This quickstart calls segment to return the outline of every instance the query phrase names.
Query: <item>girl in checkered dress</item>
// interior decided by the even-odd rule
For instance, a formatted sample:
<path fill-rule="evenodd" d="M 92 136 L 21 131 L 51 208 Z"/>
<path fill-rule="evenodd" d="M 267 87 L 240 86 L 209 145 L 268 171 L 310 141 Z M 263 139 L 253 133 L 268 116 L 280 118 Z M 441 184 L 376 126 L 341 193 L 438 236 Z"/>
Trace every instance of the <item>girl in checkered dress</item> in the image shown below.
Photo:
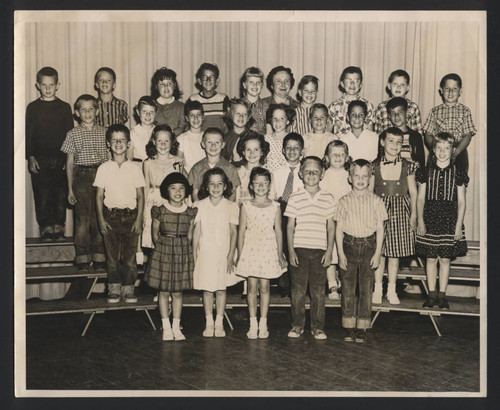
<path fill-rule="evenodd" d="M 418 165 L 401 157 L 400 153 L 402 148 L 403 140 L 403 132 L 394 126 L 384 131 L 380 136 L 380 144 L 384 151 L 374 162 L 374 192 L 382 198 L 386 207 L 389 218 L 385 223 L 384 238 L 381 261 L 375 273 L 375 287 L 371 303 L 378 304 L 382 303 L 382 279 L 385 266 L 385 257 L 388 257 L 388 283 L 387 298 L 390 304 L 400 304 L 395 288 L 399 265 L 399 258 L 413 255 L 415 251 L 415 235 L 417 216 L 416 210 L 417 190 L 415 179 L 415 172 Z"/>

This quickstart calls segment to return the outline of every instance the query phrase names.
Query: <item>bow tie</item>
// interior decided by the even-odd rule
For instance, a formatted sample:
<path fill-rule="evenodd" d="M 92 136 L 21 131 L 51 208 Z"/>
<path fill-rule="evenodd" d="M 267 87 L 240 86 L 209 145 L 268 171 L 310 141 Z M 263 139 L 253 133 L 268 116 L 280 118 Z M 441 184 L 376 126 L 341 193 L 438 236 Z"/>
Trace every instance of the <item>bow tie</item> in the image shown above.
<path fill-rule="evenodd" d="M 387 160 L 383 161 L 383 165 L 386 165 L 391 164 L 396 165 L 398 161 L 398 158 L 393 159 L 395 160 Z"/>

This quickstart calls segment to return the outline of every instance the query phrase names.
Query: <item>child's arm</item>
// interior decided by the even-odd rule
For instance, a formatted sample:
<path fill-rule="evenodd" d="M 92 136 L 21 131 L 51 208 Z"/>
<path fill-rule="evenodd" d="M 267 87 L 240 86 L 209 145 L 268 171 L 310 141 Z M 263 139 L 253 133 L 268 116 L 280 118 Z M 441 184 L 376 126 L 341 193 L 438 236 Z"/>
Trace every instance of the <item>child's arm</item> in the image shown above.
<path fill-rule="evenodd" d="M 246 213 L 245 206 L 242 205 L 240 208 L 239 221 L 239 228 L 237 246 L 238 252 L 238 256 L 236 264 L 238 264 L 243 248 L 246 231 L 247 217 Z"/>
<path fill-rule="evenodd" d="M 229 251 L 227 257 L 227 272 L 230 273 L 233 271 L 234 267 L 234 254 L 236 249 L 237 237 L 237 225 L 231 223 L 229 224 L 230 230 L 230 244 Z"/>
<path fill-rule="evenodd" d="M 332 256 L 335 238 L 335 222 L 332 218 L 328 218 L 327 221 L 327 248 L 321 260 L 323 267 L 327 267 L 330 266 L 332 260 Z"/>
<path fill-rule="evenodd" d="M 417 217 L 418 221 L 417 230 L 417 235 L 424 236 L 426 232 L 426 229 L 423 214 L 424 216 L 424 210 L 426 190 L 426 184 L 421 184 L 418 186 L 417 203 Z"/>
<path fill-rule="evenodd" d="M 69 153 L 67 154 L 66 165 L 66 171 L 68 186 L 68 200 L 71 205 L 74 205 L 77 201 L 75 196 L 73 192 L 73 181 L 74 155 Z"/>
<path fill-rule="evenodd" d="M 136 189 L 137 205 L 137 216 L 131 230 L 133 233 L 140 234 L 142 231 L 143 218 L 144 204 L 144 188 L 142 187 L 137 187 Z"/>
<path fill-rule="evenodd" d="M 408 187 L 410 198 L 410 226 L 412 230 L 415 230 L 417 225 L 417 196 L 418 196 L 416 183 L 415 178 L 415 174 L 412 175 L 408 175 L 407 180 Z"/>
<path fill-rule="evenodd" d="M 237 201 L 236 200 L 236 189 L 234 189 L 230 196 L 229 195 L 228 200 L 232 201 L 233 202 Z"/>
<path fill-rule="evenodd" d="M 457 198 L 458 202 L 457 217 L 457 221 L 455 231 L 455 235 L 454 239 L 459 240 L 462 236 L 462 231 L 463 221 L 465 213 L 466 208 L 466 204 L 465 185 L 460 185 L 462 186 L 457 186 Z"/>
<path fill-rule="evenodd" d="M 294 267 L 298 267 L 299 263 L 298 257 L 294 249 L 294 238 L 295 224 L 296 218 L 292 217 L 288 217 L 287 228 L 287 237 L 289 256 L 289 261 L 290 265 Z"/>
<path fill-rule="evenodd" d="M 347 268 L 347 259 L 344 252 L 343 247 L 343 239 L 344 233 L 341 221 L 337 221 L 336 228 L 336 237 L 337 249 L 338 253 L 339 267 L 344 270 L 348 269 Z"/>
<path fill-rule="evenodd" d="M 133 142 L 131 142 L 128 149 L 127 150 L 126 156 L 128 160 L 132 160 L 134 157 L 134 146 Z"/>
<path fill-rule="evenodd" d="M 432 134 L 428 132 L 424 132 L 424 136 L 425 144 L 430 151 L 432 148 L 432 143 L 434 138 L 434 134 Z"/>
<path fill-rule="evenodd" d="M 372 269 L 377 269 L 380 263 L 381 252 L 384 236 L 384 223 L 381 219 L 378 222 L 377 220 L 376 237 L 376 249 L 374 254 L 370 261 L 370 265 Z"/>
<path fill-rule="evenodd" d="M 470 143 L 473 134 L 474 133 L 471 132 L 464 134 L 460 142 L 459 142 L 452 155 L 452 160 L 454 161 L 458 155 L 462 152 L 467 149 L 467 148 Z"/>
<path fill-rule="evenodd" d="M 159 235 L 160 221 L 154 218 L 152 220 L 152 225 L 151 232 L 153 244 L 156 246 L 157 240 L 158 242 Z"/>
<path fill-rule="evenodd" d="M 199 246 L 201 235 L 200 221 L 197 222 L 195 222 L 193 236 L 193 254 L 194 262 L 196 263 L 199 251 Z"/>
<path fill-rule="evenodd" d="M 281 267 L 284 268 L 287 266 L 287 262 L 284 256 L 283 251 L 283 242 L 282 221 L 281 210 L 279 206 L 276 206 L 276 212 L 274 224 L 275 235 L 277 244 L 278 260 Z"/>
<path fill-rule="evenodd" d="M 143 162 L 143 171 L 145 183 L 144 194 L 144 202 L 146 202 L 149 194 L 151 185 L 150 174 L 150 163 L 151 159 L 148 159 Z"/>
<path fill-rule="evenodd" d="M 101 233 L 105 236 L 111 228 L 110 226 L 105 219 L 104 216 L 103 210 L 104 206 L 103 202 L 104 198 L 104 188 L 98 187 L 96 187 L 96 207 L 97 215 L 99 226 Z"/>

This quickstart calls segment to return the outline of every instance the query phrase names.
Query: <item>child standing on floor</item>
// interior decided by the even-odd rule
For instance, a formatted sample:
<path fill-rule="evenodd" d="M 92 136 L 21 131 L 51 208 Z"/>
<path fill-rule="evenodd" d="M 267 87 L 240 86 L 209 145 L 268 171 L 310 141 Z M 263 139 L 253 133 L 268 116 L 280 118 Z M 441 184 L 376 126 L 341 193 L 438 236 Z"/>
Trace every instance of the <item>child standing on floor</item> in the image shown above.
<path fill-rule="evenodd" d="M 304 136 L 313 130 L 310 119 L 311 109 L 316 100 L 318 89 L 318 78 L 312 75 L 306 75 L 301 79 L 299 83 L 296 97 L 300 104 L 295 110 L 295 119 L 290 130 Z M 326 129 L 326 122 L 325 127 Z"/>
<path fill-rule="evenodd" d="M 270 279 L 281 277 L 282 269 L 286 268 L 287 263 L 283 255 L 281 223 L 281 213 L 279 204 L 269 198 L 271 175 L 267 169 L 260 167 L 254 167 L 251 172 L 248 187 L 252 199 L 242 204 L 240 212 L 238 243 L 238 258 L 236 271 L 237 275 L 247 278 L 248 286 L 248 294 L 247 298 L 250 318 L 250 327 L 247 335 L 248 339 L 268 338 L 267 317 L 270 300 Z M 257 295 L 259 291 L 260 297 L 260 323 L 257 322 Z"/>
<path fill-rule="evenodd" d="M 342 326 L 348 331 L 343 341 L 364 343 L 366 339 L 366 329 L 371 328 L 371 307 L 374 276 L 373 272 L 379 265 L 384 232 L 383 222 L 388 218 L 386 209 L 382 200 L 369 190 L 369 183 L 373 172 L 371 163 L 363 159 L 358 159 L 351 163 L 349 173 L 349 181 L 352 185 L 352 191 L 340 199 L 337 205 L 334 218 L 337 223 L 336 232 L 336 238 L 342 287 L 341 301 L 342 313 Z M 355 290 L 359 287 L 359 297 Z"/>
<path fill-rule="evenodd" d="M 157 109 L 157 104 L 154 99 L 148 96 L 142 96 L 139 100 L 135 108 L 134 108 L 137 124 L 131 129 L 130 134 L 131 141 L 130 146 L 127 152 L 127 158 L 140 164 L 142 170 L 142 162 L 148 158 L 146 151 L 146 147 L 151 138 Z"/>
<path fill-rule="evenodd" d="M 266 135 L 266 105 L 260 95 L 263 87 L 264 77 L 263 71 L 256 67 L 249 67 L 244 72 L 240 80 L 240 96 L 248 105 L 253 122 L 250 129 L 255 132 L 262 135 Z"/>
<path fill-rule="evenodd" d="M 44 67 L 38 71 L 36 79 L 36 87 L 40 93 L 40 98 L 27 105 L 26 112 L 26 156 L 31 177 L 35 204 L 36 217 L 39 227 L 42 240 L 50 240 L 63 239 L 65 234 L 67 183 L 64 169 L 65 157 L 61 151 L 61 147 L 66 135 L 74 126 L 72 114 L 70 105 L 55 96 L 60 84 L 57 71 L 51 67 Z"/>
<path fill-rule="evenodd" d="M 162 182 L 167 175 L 173 172 L 184 173 L 182 156 L 178 154 L 178 144 L 175 137 L 171 129 L 168 125 L 157 125 L 153 130 L 151 140 L 147 149 L 154 156 L 145 161 L 143 166 L 146 185 L 145 192 L 145 200 L 144 223 L 142 239 L 142 246 L 148 248 L 154 248 L 151 232 L 152 221 L 151 216 L 151 210 L 153 206 L 160 206 L 166 202 L 162 197 L 159 189 Z"/>
<path fill-rule="evenodd" d="M 299 174 L 304 184 L 304 189 L 292 194 L 288 202 L 285 214 L 288 218 L 287 229 L 287 235 L 291 281 L 292 328 L 288 334 L 289 338 L 299 338 L 304 331 L 305 317 L 305 301 L 308 282 L 310 292 L 311 306 L 310 310 L 311 320 L 311 332 L 316 340 L 325 340 L 327 337 L 324 331 L 325 319 L 325 298 L 326 268 L 330 266 L 334 243 L 334 234 L 335 228 L 333 219 L 334 211 L 334 200 L 332 195 L 319 187 L 319 183 L 325 174 L 321 159 L 317 157 L 306 157 L 302 160 Z"/>
<path fill-rule="evenodd" d="M 429 294 L 423 306 L 428 309 L 437 305 L 440 309 L 448 309 L 449 305 L 446 299 L 446 290 L 448 283 L 451 258 L 465 255 L 467 251 L 467 243 L 465 237 L 463 222 L 466 208 L 465 193 L 469 179 L 464 170 L 451 163 L 455 139 L 450 133 L 438 133 L 433 142 L 433 157 L 426 168 L 421 168 L 417 171 L 418 197 L 417 203 L 418 221 L 416 244 L 416 254 L 426 257 L 426 270 Z M 439 263 L 439 293 L 437 293 L 436 286 L 438 261 Z"/>
<path fill-rule="evenodd" d="M 151 212 L 153 221 L 152 232 L 153 241 L 155 245 L 148 267 L 145 273 L 145 281 L 151 287 L 159 291 L 158 304 L 162 320 L 163 334 L 163 340 L 186 340 L 180 328 L 180 324 L 183 302 L 183 291 L 193 289 L 193 278 L 194 262 L 191 242 L 193 235 L 194 219 L 197 213 L 197 209 L 188 207 L 185 202 L 191 192 L 191 187 L 183 174 L 175 172 L 168 175 L 161 184 L 160 189 L 161 195 L 167 202 L 160 206 L 153 206 Z M 171 326 L 169 316 L 169 298 L 170 294 L 172 298 L 173 321 Z"/>
<path fill-rule="evenodd" d="M 388 219 L 385 223 L 384 240 L 379 267 L 375 272 L 375 286 L 372 298 L 372 304 L 382 304 L 382 282 L 385 265 L 385 257 L 388 257 L 388 278 L 387 299 L 390 304 L 400 304 L 396 291 L 396 283 L 399 266 L 399 258 L 411 256 L 415 254 L 415 234 L 417 218 L 416 208 L 417 196 L 417 188 L 415 180 L 415 174 L 418 164 L 401 157 L 401 151 L 403 143 L 403 133 L 399 128 L 391 127 L 382 132 L 380 136 L 380 143 L 384 153 L 373 163 L 374 171 L 374 193 L 381 197 L 387 209 Z"/>
<path fill-rule="evenodd" d="M 328 111 L 327 107 L 323 104 L 313 104 L 310 110 L 310 116 L 309 120 L 312 125 L 313 130 L 306 134 L 302 134 L 304 138 L 304 156 L 316 156 L 323 158 L 326 146 L 333 140 L 339 138 L 327 131 Z"/>
<path fill-rule="evenodd" d="M 332 194 L 334 201 L 334 206 L 336 206 L 340 198 L 349 193 L 352 188 L 348 181 L 350 161 L 348 147 L 345 143 L 340 140 L 334 140 L 328 144 L 325 151 L 323 160 L 326 170 L 323 178 L 320 182 L 320 188 Z M 340 289 L 336 266 L 338 263 L 338 255 L 336 243 L 334 244 L 331 263 L 327 270 L 328 294 L 328 298 L 334 300 L 340 298 Z"/>
<path fill-rule="evenodd" d="M 158 107 L 155 120 L 156 124 L 160 125 L 164 124 L 169 125 L 175 135 L 179 135 L 185 131 L 184 105 L 180 100 L 182 93 L 179 89 L 175 71 L 162 67 L 155 72 L 151 81 L 151 97 L 156 100 Z"/>
<path fill-rule="evenodd" d="M 139 236 L 142 230 L 144 199 L 144 188 L 145 182 L 141 170 L 125 157 L 130 143 L 130 134 L 128 128 L 121 124 L 114 124 L 107 129 L 106 136 L 107 144 L 111 152 L 112 159 L 98 167 L 94 184 L 96 188 L 96 203 L 97 215 L 101 232 L 103 236 L 106 253 L 106 257 L 109 295 L 107 299 L 108 303 L 119 303 L 121 296 L 126 303 L 137 303 L 137 298 L 134 294 L 134 284 L 137 278 L 137 272 L 136 253 Z"/>
<path fill-rule="evenodd" d="M 284 104 L 271 104 L 266 113 L 266 122 L 272 126 L 272 133 L 265 136 L 265 140 L 270 144 L 270 151 L 266 163 L 266 168 L 272 173 L 281 166 L 286 165 L 286 160 L 282 153 L 283 147 L 283 140 L 287 133 L 288 126 L 293 122 L 295 115 L 295 110 Z"/>
<path fill-rule="evenodd" d="M 98 112 L 96 122 L 99 126 L 108 127 L 114 124 L 125 124 L 129 121 L 128 105 L 125 101 L 115 97 L 113 93 L 116 86 L 116 74 L 114 70 L 108 67 L 102 67 L 97 70 L 94 79 L 94 87 L 98 94 Z"/>
<path fill-rule="evenodd" d="M 189 173 L 193 165 L 205 157 L 205 153 L 202 147 L 202 140 L 203 134 L 201 127 L 203 121 L 204 113 L 202 104 L 198 101 L 192 101 L 188 100 L 184 106 L 184 113 L 185 119 L 188 125 L 188 130 L 176 138 L 179 143 L 179 151 L 183 153 L 185 164 L 185 169 L 187 173 Z"/>
<path fill-rule="evenodd" d="M 203 333 L 203 337 L 222 337 L 226 335 L 223 325 L 223 318 L 226 302 L 226 287 L 237 283 L 233 273 L 234 265 L 234 256 L 237 240 L 237 228 L 239 217 L 239 210 L 237 204 L 227 199 L 231 195 L 232 185 L 227 176 L 221 168 L 208 169 L 204 174 L 200 192 L 200 200 L 193 205 L 199 210 L 196 216 L 193 238 L 193 247 L 195 266 L 193 277 L 194 289 L 203 290 L 203 302 L 206 319 L 206 326 Z M 214 293 L 216 301 L 216 319 L 214 324 L 213 311 Z"/>

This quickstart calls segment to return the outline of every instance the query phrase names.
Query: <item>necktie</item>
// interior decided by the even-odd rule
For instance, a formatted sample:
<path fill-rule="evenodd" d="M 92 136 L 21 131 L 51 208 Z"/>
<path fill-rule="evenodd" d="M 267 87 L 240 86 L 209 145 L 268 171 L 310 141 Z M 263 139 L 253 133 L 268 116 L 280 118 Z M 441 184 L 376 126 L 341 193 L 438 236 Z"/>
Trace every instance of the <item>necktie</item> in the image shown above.
<path fill-rule="evenodd" d="M 289 198 L 292 193 L 293 188 L 294 176 L 294 171 L 295 167 L 290 167 L 290 171 L 288 175 L 287 179 L 283 193 L 282 198 L 285 202 L 288 202 Z"/>

